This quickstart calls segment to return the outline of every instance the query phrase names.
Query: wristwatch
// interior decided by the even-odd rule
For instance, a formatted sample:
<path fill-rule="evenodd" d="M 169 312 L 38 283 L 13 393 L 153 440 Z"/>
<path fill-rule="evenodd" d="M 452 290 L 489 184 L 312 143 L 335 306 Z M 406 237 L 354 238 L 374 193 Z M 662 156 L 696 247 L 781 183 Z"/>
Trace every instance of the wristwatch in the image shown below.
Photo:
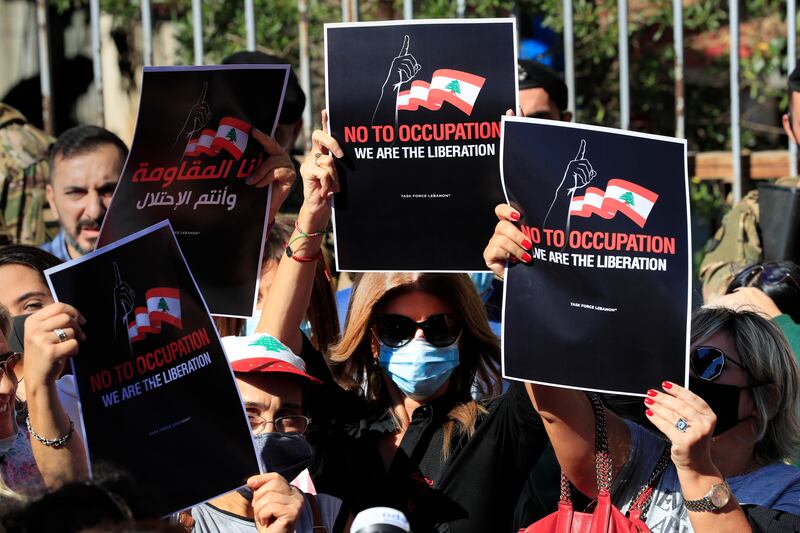
<path fill-rule="evenodd" d="M 713 484 L 703 498 L 695 500 L 688 500 L 684 499 L 684 505 L 689 511 L 700 512 L 712 512 L 724 508 L 729 502 L 731 495 L 731 491 L 727 481 L 723 480 L 722 484 Z"/>

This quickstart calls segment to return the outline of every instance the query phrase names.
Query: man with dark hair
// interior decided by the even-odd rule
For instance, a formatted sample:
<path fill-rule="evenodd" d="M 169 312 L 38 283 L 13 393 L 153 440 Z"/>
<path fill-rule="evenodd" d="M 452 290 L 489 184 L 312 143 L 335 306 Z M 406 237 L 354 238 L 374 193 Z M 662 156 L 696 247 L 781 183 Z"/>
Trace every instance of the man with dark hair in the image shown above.
<path fill-rule="evenodd" d="M 79 257 L 93 250 L 99 235 L 99 230 L 115 189 L 128 152 L 126 145 L 114 134 L 100 127 L 85 125 L 72 128 L 63 133 L 52 147 L 50 158 L 50 182 L 47 186 L 46 192 L 51 207 L 59 219 L 61 230 L 54 240 L 41 246 L 64 262 Z"/>
<path fill-rule="evenodd" d="M 708 304 L 724 294 L 738 272 L 764 260 L 762 227 L 760 226 L 759 191 L 754 190 L 749 192 L 725 215 L 717 232 L 706 246 L 707 252 L 701 264 L 699 273 L 702 284 L 703 300 Z M 782 117 L 783 127 L 791 142 L 798 144 L 800 140 L 800 65 L 789 74 L 787 87 L 789 100 L 787 112 Z M 776 180 L 775 185 L 790 188 L 800 187 L 800 177 L 784 177 Z M 786 231 L 800 231 L 800 228 L 785 227 Z M 794 259 L 785 256 L 781 259 Z"/>
<path fill-rule="evenodd" d="M 35 312 L 54 301 L 44 276 L 44 270 L 62 263 L 60 259 L 46 251 L 36 247 L 25 245 L 10 245 L 0 249 L 0 304 L 5 305 L 14 316 Z"/>
<path fill-rule="evenodd" d="M 518 62 L 518 84 L 520 109 L 523 116 L 530 118 L 539 118 L 571 122 L 572 113 L 566 109 L 568 97 L 568 89 L 558 73 L 539 63 L 531 60 L 521 59 Z"/>

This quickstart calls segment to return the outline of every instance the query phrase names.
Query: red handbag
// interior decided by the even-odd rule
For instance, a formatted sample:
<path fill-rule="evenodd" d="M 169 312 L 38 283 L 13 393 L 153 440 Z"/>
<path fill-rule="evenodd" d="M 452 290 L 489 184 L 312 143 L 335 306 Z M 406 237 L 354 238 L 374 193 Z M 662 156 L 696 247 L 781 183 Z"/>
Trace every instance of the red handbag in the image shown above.
<path fill-rule="evenodd" d="M 658 462 L 648 482 L 639 492 L 631 506 L 627 516 L 614 506 L 611 502 L 610 490 L 612 478 L 612 464 L 607 439 L 604 408 L 598 396 L 592 393 L 587 393 L 595 415 L 596 423 L 596 460 L 595 464 L 597 477 L 598 495 L 593 512 L 574 512 L 570 496 L 569 482 L 562 471 L 560 497 L 557 511 L 519 531 L 519 533 L 651 533 L 642 517 L 649 506 L 656 483 L 670 460 L 669 447 L 664 452 Z"/>

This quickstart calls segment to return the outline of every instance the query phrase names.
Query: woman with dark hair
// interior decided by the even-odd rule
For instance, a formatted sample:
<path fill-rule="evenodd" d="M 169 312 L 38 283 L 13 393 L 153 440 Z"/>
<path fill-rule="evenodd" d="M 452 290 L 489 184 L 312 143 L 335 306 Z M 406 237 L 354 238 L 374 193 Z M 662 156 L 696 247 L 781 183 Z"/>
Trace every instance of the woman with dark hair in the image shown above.
<path fill-rule="evenodd" d="M 11 245 L 0 248 L 0 303 L 4 304 L 14 316 L 35 312 L 54 301 L 47 284 L 44 274 L 46 269 L 59 265 L 62 261 L 47 251 L 28 245 Z"/>
<path fill-rule="evenodd" d="M 511 531 L 513 512 L 521 487 L 546 442 L 542 426 L 521 384 L 513 383 L 504 395 L 488 394 L 485 401 L 474 401 L 470 392 L 475 383 L 499 383 L 495 364 L 499 357 L 499 340 L 491 332 L 481 300 L 467 274 L 371 273 L 365 273 L 353 289 L 342 339 L 328 354 L 335 381 L 325 386 L 328 410 L 315 421 L 326 424 L 317 434 L 317 459 L 311 473 L 317 489 L 343 499 L 355 513 L 373 506 L 390 506 L 407 514 L 414 532 L 438 531 L 465 532 Z M 305 200 L 298 217 L 291 248 L 282 259 L 274 279 L 259 329 L 274 335 L 307 360 L 310 348 L 298 328 L 310 295 L 316 260 L 320 255 L 320 231 L 326 227 L 331 213 L 330 197 L 338 187 L 334 158 L 344 155 L 336 141 L 324 131 L 314 131 L 312 153 L 301 166 Z"/>

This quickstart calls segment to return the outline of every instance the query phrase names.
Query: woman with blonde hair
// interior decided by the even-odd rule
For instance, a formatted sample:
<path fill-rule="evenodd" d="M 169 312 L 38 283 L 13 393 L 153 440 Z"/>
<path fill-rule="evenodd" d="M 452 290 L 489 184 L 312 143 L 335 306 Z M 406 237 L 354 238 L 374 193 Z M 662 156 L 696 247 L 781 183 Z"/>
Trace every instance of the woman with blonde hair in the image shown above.
<path fill-rule="evenodd" d="M 606 428 L 614 475 L 611 495 L 623 512 L 649 479 L 666 449 L 670 461 L 657 483 L 645 522 L 653 532 L 739 532 L 752 530 L 742 506 L 748 505 L 800 515 L 800 470 L 783 462 L 794 455 L 800 444 L 800 370 L 784 336 L 772 322 L 757 313 L 723 308 L 702 308 L 692 316 L 689 390 L 666 380 L 659 390 L 648 390 L 642 404 L 647 418 L 663 435 L 658 435 L 605 409 Z M 543 421 L 563 472 L 576 488 L 591 498 L 598 494 L 595 471 L 595 418 L 589 398 L 579 391 L 529 383 L 528 392 Z M 524 258 L 524 236 L 513 223 L 520 215 L 508 205 L 495 208 L 500 221 L 484 253 L 487 265 L 500 275 L 507 262 Z"/>
<path fill-rule="evenodd" d="M 467 274 L 378 273 L 364 273 L 353 290 L 342 340 L 327 353 L 335 382 L 325 385 L 327 412 L 313 421 L 325 425 L 316 444 L 317 460 L 311 470 L 316 489 L 341 498 L 355 514 L 368 507 L 391 506 L 407 514 L 414 532 L 449 530 L 455 532 L 511 531 L 514 507 L 525 479 L 546 443 L 543 428 L 521 384 L 513 383 L 504 395 L 491 390 L 498 384 L 499 341 L 490 330 L 482 303 Z M 314 131 L 312 153 L 301 166 L 305 200 L 298 217 L 292 245 L 278 267 L 258 329 L 270 333 L 308 360 L 310 351 L 298 328 L 310 295 L 315 259 L 320 256 L 320 233 L 330 218 L 330 196 L 339 188 L 333 159 L 344 156 L 337 142 L 323 130 Z M 485 401 L 473 401 L 471 389 L 483 383 Z"/>

